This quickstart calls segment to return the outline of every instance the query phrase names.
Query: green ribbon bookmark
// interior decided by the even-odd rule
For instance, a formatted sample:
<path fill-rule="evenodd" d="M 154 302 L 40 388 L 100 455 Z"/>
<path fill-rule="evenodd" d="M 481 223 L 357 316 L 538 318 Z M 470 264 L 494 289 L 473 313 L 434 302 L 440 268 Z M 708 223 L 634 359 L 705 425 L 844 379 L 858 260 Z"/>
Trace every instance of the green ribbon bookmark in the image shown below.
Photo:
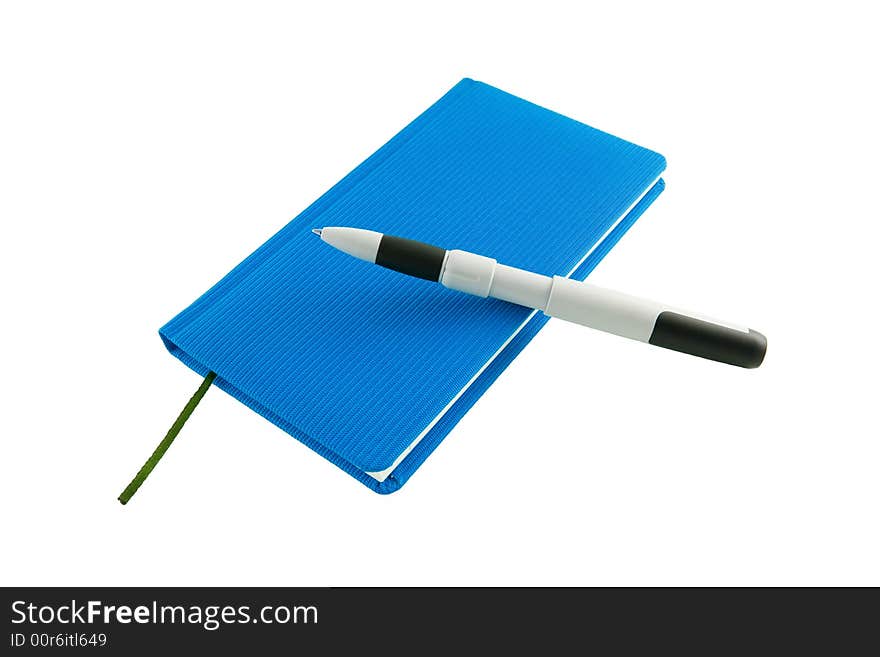
<path fill-rule="evenodd" d="M 124 505 L 128 502 L 152 471 L 168 449 L 211 385 L 216 376 L 215 372 L 209 372 L 200 386 L 181 412 L 163 439 L 152 454 L 118 498 L 119 502 Z"/>

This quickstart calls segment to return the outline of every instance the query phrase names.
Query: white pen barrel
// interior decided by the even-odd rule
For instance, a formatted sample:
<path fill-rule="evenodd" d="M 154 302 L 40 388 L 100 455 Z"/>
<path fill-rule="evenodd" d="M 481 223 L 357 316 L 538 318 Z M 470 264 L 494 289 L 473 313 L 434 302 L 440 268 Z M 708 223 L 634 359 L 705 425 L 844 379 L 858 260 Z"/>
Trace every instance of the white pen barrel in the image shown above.
<path fill-rule="evenodd" d="M 748 368 L 759 367 L 766 352 L 766 338 L 756 331 L 671 308 L 660 303 L 558 276 L 552 278 L 497 263 L 494 259 L 459 250 L 445 252 L 441 262 L 438 254 L 433 261 L 439 273 L 437 280 L 448 288 L 482 297 L 488 296 L 527 307 L 543 310 L 547 315 L 646 343 L 712 360 Z"/>
<path fill-rule="evenodd" d="M 441 284 L 451 289 L 483 297 L 487 296 L 523 306 L 543 310 L 547 303 L 553 282 L 550 277 L 497 263 L 494 259 L 459 250 L 452 250 L 447 252 L 440 279 Z"/>
<path fill-rule="evenodd" d="M 501 264 L 496 264 L 489 296 L 498 299 L 524 306 L 543 310 L 546 306 L 549 297 L 553 282 L 550 277 L 519 269 Z"/>
<path fill-rule="evenodd" d="M 571 279 L 555 276 L 552 280 L 552 285 L 545 311 L 547 315 L 632 339 L 648 342 L 653 331 L 656 319 L 664 309 L 661 304 Z"/>
<path fill-rule="evenodd" d="M 553 281 L 545 311 L 547 315 L 650 344 L 716 361 L 747 368 L 757 368 L 763 360 L 767 344 L 766 338 L 759 332 L 671 308 L 656 302 L 632 296 L 586 283 L 556 276 Z"/>

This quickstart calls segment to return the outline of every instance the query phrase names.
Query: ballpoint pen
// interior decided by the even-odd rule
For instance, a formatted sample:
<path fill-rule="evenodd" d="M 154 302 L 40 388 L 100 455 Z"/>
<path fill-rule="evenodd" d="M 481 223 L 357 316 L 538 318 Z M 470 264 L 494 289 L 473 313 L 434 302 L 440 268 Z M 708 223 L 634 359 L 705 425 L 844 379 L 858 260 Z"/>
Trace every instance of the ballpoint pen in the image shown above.
<path fill-rule="evenodd" d="M 412 276 L 440 283 L 448 288 L 482 297 L 490 297 L 542 311 L 547 315 L 657 346 L 745 368 L 756 368 L 763 362 L 767 339 L 759 332 L 597 286 L 592 284 L 558 276 L 551 277 L 501 264 L 491 258 L 460 250 L 447 250 L 417 241 L 357 228 L 341 227 L 312 229 L 324 242 L 354 257 Z"/>

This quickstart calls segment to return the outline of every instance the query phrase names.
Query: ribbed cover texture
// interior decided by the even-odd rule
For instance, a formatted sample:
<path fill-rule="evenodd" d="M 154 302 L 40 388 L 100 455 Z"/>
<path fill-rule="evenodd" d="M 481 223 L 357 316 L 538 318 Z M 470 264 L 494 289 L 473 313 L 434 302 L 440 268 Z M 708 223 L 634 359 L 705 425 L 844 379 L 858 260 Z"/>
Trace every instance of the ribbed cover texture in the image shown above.
<path fill-rule="evenodd" d="M 326 226 L 360 227 L 490 256 L 502 263 L 542 273 L 583 279 L 664 187 L 659 177 L 666 164 L 662 156 L 530 103 L 485 84 L 465 79 L 282 229 L 159 331 L 169 351 L 198 373 L 217 372 L 214 383 L 376 491 L 384 494 L 398 489 L 548 319 L 539 312 L 528 321 L 531 310 L 494 300 L 477 298 L 357 260 L 322 243 L 310 230 Z M 442 416 L 383 482 L 365 474 L 388 469 L 438 416 Z M 607 236 L 609 228 L 625 213 L 625 219 Z M 514 339 L 492 360 L 514 333 Z"/>

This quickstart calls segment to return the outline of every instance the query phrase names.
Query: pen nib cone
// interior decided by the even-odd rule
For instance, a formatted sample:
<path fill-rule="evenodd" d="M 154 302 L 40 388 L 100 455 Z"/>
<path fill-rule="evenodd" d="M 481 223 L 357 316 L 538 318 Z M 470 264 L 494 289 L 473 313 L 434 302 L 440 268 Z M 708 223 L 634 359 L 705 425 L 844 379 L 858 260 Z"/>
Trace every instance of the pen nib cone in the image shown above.
<path fill-rule="evenodd" d="M 311 232 L 320 237 L 322 233 L 322 229 L 314 228 L 311 230 L 313 231 Z"/>

